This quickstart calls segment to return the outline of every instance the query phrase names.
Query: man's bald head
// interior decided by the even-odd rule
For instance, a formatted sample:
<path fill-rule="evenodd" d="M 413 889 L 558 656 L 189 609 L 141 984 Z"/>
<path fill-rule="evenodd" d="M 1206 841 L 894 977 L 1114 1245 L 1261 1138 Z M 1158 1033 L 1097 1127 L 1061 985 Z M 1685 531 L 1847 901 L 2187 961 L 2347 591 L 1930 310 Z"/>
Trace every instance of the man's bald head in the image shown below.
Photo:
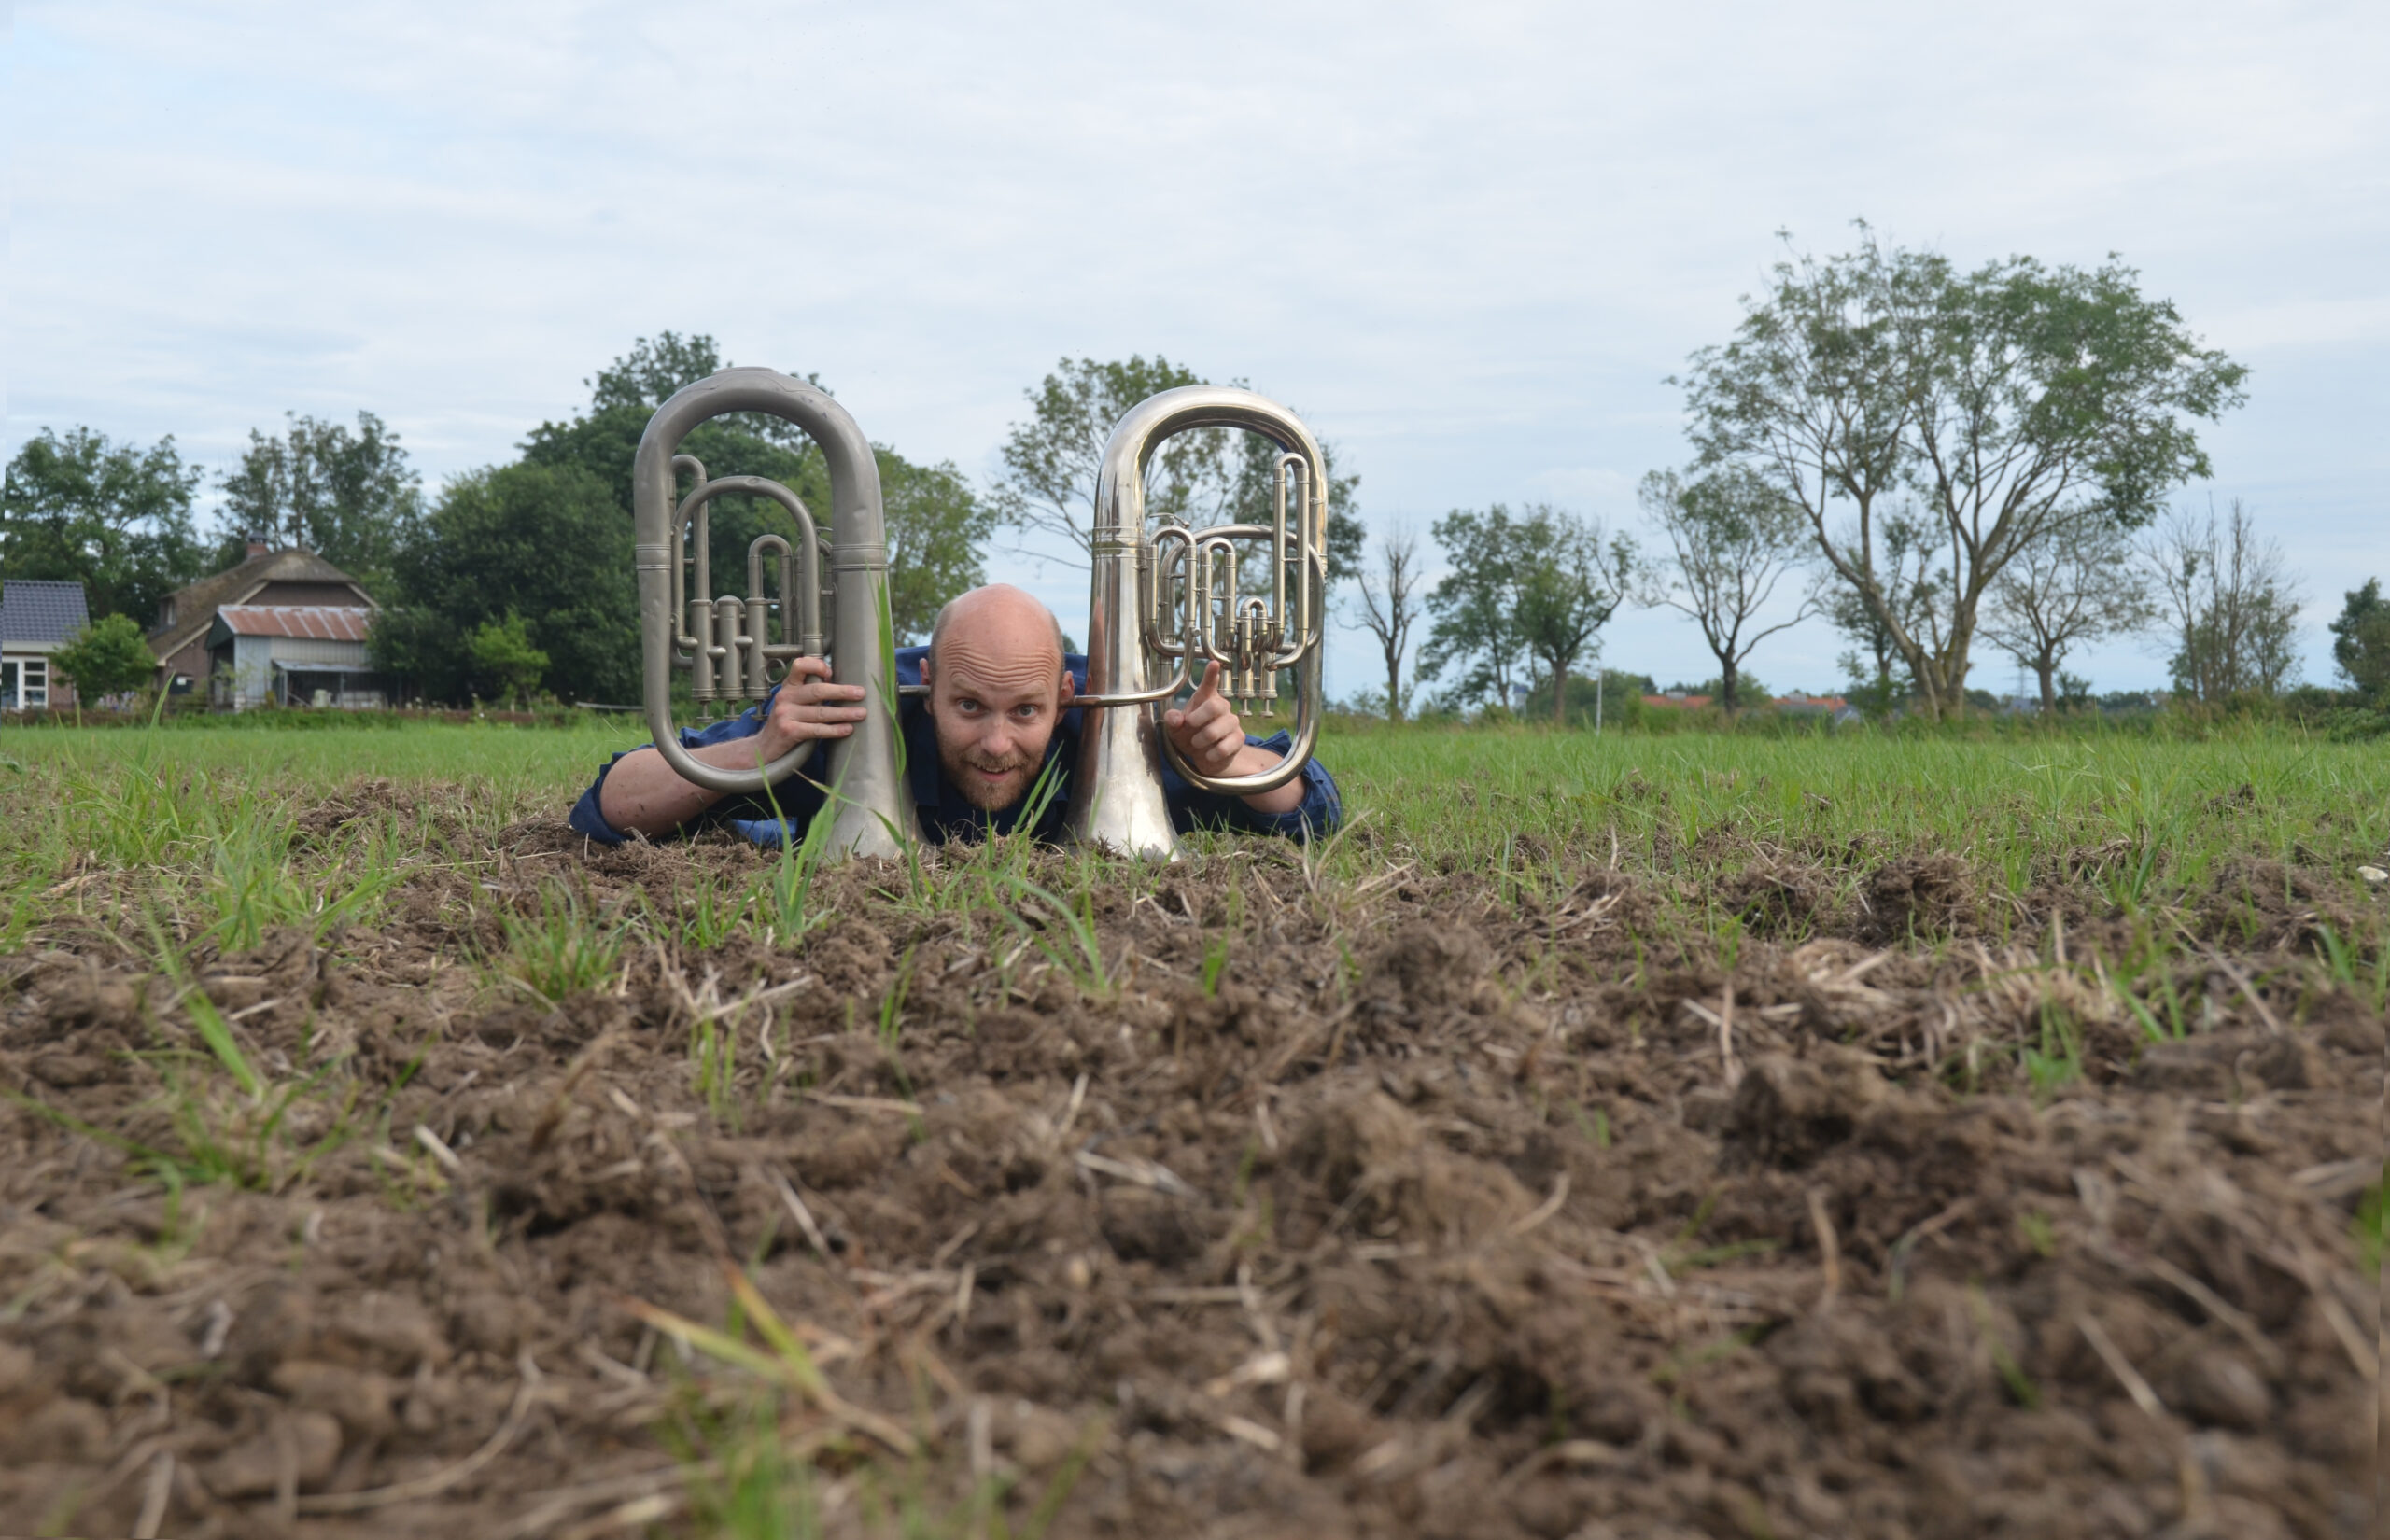
<path fill-rule="evenodd" d="M 1018 652 L 1020 644 L 1033 638 L 1050 643 L 1057 668 L 1065 651 L 1061 628 L 1050 609 L 1023 590 L 1008 583 L 992 583 L 970 590 L 943 605 L 935 619 L 930 640 L 930 657 L 936 659 L 958 626 L 963 639 L 957 643 L 976 651 Z"/>
<path fill-rule="evenodd" d="M 963 594 L 942 608 L 935 622 L 922 676 L 931 688 L 927 707 L 936 732 L 942 766 L 975 805 L 990 810 L 1011 807 L 1027 791 L 1074 690 L 1063 665 L 1062 634 L 1050 609 L 1024 591 L 1006 584 L 991 584 Z"/>

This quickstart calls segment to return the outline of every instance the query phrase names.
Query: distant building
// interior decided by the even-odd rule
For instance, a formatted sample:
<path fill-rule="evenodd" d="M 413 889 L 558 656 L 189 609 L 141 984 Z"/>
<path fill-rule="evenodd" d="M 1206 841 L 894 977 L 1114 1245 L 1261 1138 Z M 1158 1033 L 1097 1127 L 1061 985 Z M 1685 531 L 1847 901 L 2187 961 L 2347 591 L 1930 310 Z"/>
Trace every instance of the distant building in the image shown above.
<path fill-rule="evenodd" d="M 1647 694 L 1642 697 L 1645 707 L 1659 708 L 1697 709 L 1709 706 L 1712 698 L 1706 694 L 1694 694 L 1680 691 L 1670 691 L 1666 693 Z"/>
<path fill-rule="evenodd" d="M 1837 724 L 1863 720 L 1863 714 L 1840 696 L 1820 696 L 1794 693 L 1775 698 L 1773 705 L 1781 715 L 1795 717 L 1822 717 Z"/>
<path fill-rule="evenodd" d="M 378 605 L 358 582 L 313 553 L 294 549 L 275 551 L 254 539 L 242 564 L 176 591 L 162 601 L 148 644 L 159 660 L 161 680 L 172 693 L 189 693 L 204 679 L 212 707 L 236 710 L 265 705 L 372 709 L 388 704 L 388 685 L 369 663 L 366 641 Z"/>
<path fill-rule="evenodd" d="M 85 592 L 79 581 L 8 580 L 0 583 L 0 710 L 42 709 L 75 704 L 73 683 L 54 674 L 51 655 L 89 623 Z"/>

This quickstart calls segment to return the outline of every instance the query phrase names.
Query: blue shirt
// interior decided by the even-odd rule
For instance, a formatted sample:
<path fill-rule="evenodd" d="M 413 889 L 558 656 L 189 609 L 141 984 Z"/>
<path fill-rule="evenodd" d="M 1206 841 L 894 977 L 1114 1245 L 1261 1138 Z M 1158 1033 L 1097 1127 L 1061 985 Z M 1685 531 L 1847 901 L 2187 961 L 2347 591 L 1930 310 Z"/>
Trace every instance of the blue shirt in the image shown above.
<path fill-rule="evenodd" d="M 1036 791 L 1006 809 L 991 812 L 975 807 L 944 772 L 934 727 L 921 696 L 902 698 L 898 710 L 907 768 L 923 836 L 933 844 L 1018 831 Z M 1258 813 L 1239 798 L 1198 791 L 1175 772 L 1165 758 L 1160 775 L 1173 824 L 1181 833 L 1199 828 L 1292 836 L 1329 833 L 1341 821 L 1341 798 L 1331 776 L 1314 758 L 1301 768 L 1303 799 L 1284 814 Z M 1065 709 L 1047 747 L 1042 771 L 1060 782 L 1032 831 L 1040 841 L 1060 842 L 1066 823 L 1083 713 Z M 723 796 L 682 831 L 725 824 L 756 845 L 778 847 L 783 827 L 771 801 L 759 793 Z M 772 798 L 798 837 L 827 799 L 822 789 L 806 777 L 821 769 L 819 758 L 772 790 Z M 679 733 L 682 746 L 693 749 L 757 735 L 772 703 L 769 698 L 738 716 Z M 599 806 L 606 774 L 624 755 L 616 753 L 571 809 L 570 827 L 600 844 L 620 845 L 626 837 L 606 822 Z M 897 650 L 896 669 L 900 684 L 918 685 L 925 646 Z M 1265 739 L 1247 735 L 1247 743 L 1285 755 L 1291 747 L 1290 734 L 1283 730 Z M 1086 659 L 1076 653 L 1064 657 L 1078 690 L 1086 690 Z"/>

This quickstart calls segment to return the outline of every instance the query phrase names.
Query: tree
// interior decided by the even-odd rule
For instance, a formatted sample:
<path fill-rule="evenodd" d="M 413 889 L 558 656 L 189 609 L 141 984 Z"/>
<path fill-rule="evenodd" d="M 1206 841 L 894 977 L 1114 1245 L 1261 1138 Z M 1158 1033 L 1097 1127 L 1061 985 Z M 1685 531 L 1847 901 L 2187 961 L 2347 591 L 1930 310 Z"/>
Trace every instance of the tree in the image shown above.
<path fill-rule="evenodd" d="M 1014 424 L 999 455 L 1005 469 L 993 497 L 1001 523 L 1021 534 L 1052 536 L 1078 554 L 1069 565 L 1085 567 L 1091 538 L 1096 481 L 1113 428 L 1132 407 L 1163 390 L 1207 383 L 1193 371 L 1159 355 L 1113 362 L 1062 358 L 1036 387 L 1023 392 L 1033 410 L 1029 420 Z M 1160 445 L 1146 469 L 1147 516 L 1199 525 L 1221 522 L 1271 523 L 1274 503 L 1274 469 L 1279 447 L 1260 435 L 1208 427 L 1176 434 Z M 1333 446 L 1321 443 L 1327 479 L 1329 581 L 1333 583 L 1350 576 L 1359 563 L 1366 535 L 1351 506 L 1358 477 L 1335 473 Z"/>
<path fill-rule="evenodd" d="M 547 652 L 533 645 L 520 614 L 509 607 L 502 619 L 485 620 L 467 639 L 466 658 L 471 667 L 473 695 L 519 704 L 532 692 L 550 665 Z"/>
<path fill-rule="evenodd" d="M 1846 693 L 1870 717 L 1885 718 L 1919 695 L 1893 626 L 1887 623 L 1855 589 L 1829 568 L 1817 573 L 1808 597 L 1853 646 L 1837 659 L 1849 682 Z M 1933 640 L 1940 601 L 1953 584 L 1949 572 L 1937 566 L 1933 532 L 1910 503 L 1889 504 L 1877 524 L 1880 555 L 1877 567 L 1877 590 L 1886 609 L 1913 634 Z"/>
<path fill-rule="evenodd" d="M 2166 634 L 2173 649 L 2168 662 L 2178 693 L 2202 705 L 2222 706 L 2245 695 L 2271 696 L 2295 680 L 2298 665 L 2295 639 L 2301 597 L 2278 543 L 2259 537 L 2249 511 L 2236 497 L 2221 528 L 2211 507 L 2203 520 L 2181 510 L 2156 529 L 2145 549 L 2157 581 Z"/>
<path fill-rule="evenodd" d="M 129 615 L 118 612 L 90 622 L 50 655 L 54 668 L 73 680 L 79 699 L 90 700 L 136 690 L 149 681 L 159 665 L 144 638 L 142 627 Z"/>
<path fill-rule="evenodd" d="M 1636 545 L 1624 535 L 1608 535 L 1599 520 L 1588 520 L 1544 507 L 1533 507 L 1518 527 L 1516 626 L 1523 646 L 1543 667 L 1554 694 L 1555 721 L 1564 721 L 1569 672 L 1631 591 L 1637 569 Z"/>
<path fill-rule="evenodd" d="M 219 561 L 228 567 L 241 559 L 245 539 L 259 538 L 312 551 L 372 588 L 388 581 L 398 549 L 411 539 L 423 513 L 420 482 L 397 437 L 373 413 L 359 411 L 356 427 L 291 413 L 284 435 L 272 439 L 253 429 L 239 469 L 220 479 L 227 501 L 219 520 Z"/>
<path fill-rule="evenodd" d="M 996 513 L 950 463 L 919 467 L 885 445 L 875 445 L 891 565 L 892 619 L 900 640 L 924 637 L 939 606 L 984 579 L 983 552 L 995 525 Z M 564 423 L 542 423 L 523 444 L 525 464 L 580 469 L 601 483 L 627 529 L 637 446 L 654 412 L 682 387 L 729 367 L 710 335 L 667 332 L 638 340 L 631 350 L 589 378 L 589 409 Z M 830 491 L 823 458 L 801 428 L 769 413 L 731 413 L 701 423 L 684 438 L 680 450 L 702 462 L 710 479 L 750 474 L 780 482 L 797 496 L 817 520 L 818 534 L 832 538 Z M 743 584 L 748 549 L 756 537 L 770 532 L 795 543 L 800 532 L 786 510 L 770 498 L 726 495 L 710 501 L 709 554 L 718 591 Z M 684 475 L 680 491 L 693 490 Z"/>
<path fill-rule="evenodd" d="M 583 382 L 591 389 L 593 414 L 624 408 L 640 413 L 642 420 L 682 388 L 730 367 L 712 335 L 696 332 L 685 337 L 668 329 L 651 338 L 636 338 L 632 349 Z M 768 414 L 761 414 L 795 435 L 799 430 Z M 761 421 L 750 425 L 758 431 L 766 430 Z"/>
<path fill-rule="evenodd" d="M 1403 665 L 1421 610 L 1421 567 L 1416 536 L 1408 526 L 1399 526 L 1379 536 L 1376 564 L 1355 573 L 1360 595 L 1360 624 L 1379 642 L 1386 671 L 1386 714 L 1397 722 L 1405 717 L 1410 692 L 1402 683 Z"/>
<path fill-rule="evenodd" d="M 486 623 L 520 614 L 524 642 L 546 657 L 537 684 L 558 698 L 628 703 L 640 696 L 639 636 L 629 523 L 598 477 L 571 465 L 522 464 L 471 472 L 449 483 L 416 537 L 399 552 L 396 567 L 399 602 L 378 616 L 370 640 L 377 666 L 406 679 L 424 696 L 461 703 L 485 686 L 471 643 Z"/>
<path fill-rule="evenodd" d="M 2130 531 L 2154 519 L 2165 491 L 2211 469 L 2186 419 L 2214 419 L 2242 401 L 2243 367 L 2197 343 L 2171 302 L 2143 296 L 2135 271 L 2115 260 L 2090 272 L 2015 256 L 1963 273 L 1939 255 L 1887 249 L 1863 227 L 1858 250 L 1821 261 L 1805 255 L 1778 263 L 1768 293 L 1751 301 L 1732 341 L 1694 353 L 1683 379 L 1702 464 L 1744 464 L 1801 506 L 1825 566 L 1886 633 L 1929 716 L 1960 716 L 1983 595 L 2004 568 L 2058 525 L 2090 517 Z M 1904 487 L 1920 500 L 1949 580 L 1919 629 L 1903 617 L 1884 578 L 1880 505 Z"/>
<path fill-rule="evenodd" d="M 1721 668 L 1720 706 L 1730 717 L 1741 704 L 1740 665 L 1762 640 L 1807 618 L 1818 607 L 1815 595 L 1805 596 L 1793 615 L 1778 623 L 1747 633 L 1782 579 L 1800 565 L 1807 548 L 1807 526 L 1799 510 L 1748 468 L 1736 465 L 1682 478 L 1674 472 L 1652 472 L 1643 481 L 1638 496 L 1649 515 L 1668 538 L 1672 553 L 1666 567 L 1650 572 L 1642 590 L 1643 603 L 1676 608 L 1694 620 Z"/>
<path fill-rule="evenodd" d="M 205 472 L 182 461 L 171 435 L 146 449 L 133 442 L 117 444 L 91 428 L 77 426 L 62 436 L 44 427 L 9 460 L 0 490 L 0 571 L 11 578 L 80 581 L 92 616 L 125 614 L 146 624 L 167 594 L 202 575 L 206 553 L 194 533 L 191 499 Z"/>
<path fill-rule="evenodd" d="M 884 446 L 875 445 L 882 489 L 889 555 L 892 620 L 899 643 L 926 639 L 938 609 L 950 598 L 984 581 L 983 554 L 996 524 L 996 510 L 977 496 L 951 462 L 917 467 Z"/>
<path fill-rule="evenodd" d="M 632 478 L 638 444 L 654 411 L 681 388 L 730 367 L 711 335 L 666 332 L 635 340 L 632 349 L 583 381 L 592 393 L 588 409 L 565 422 L 542 422 L 521 445 L 527 463 L 578 466 L 603 480 L 627 520 L 633 502 Z M 827 489 L 818 453 L 801 428 L 772 414 L 739 413 L 709 419 L 686 435 L 680 449 L 705 463 L 710 476 L 759 475 L 781 482 L 826 519 Z M 726 498 L 717 501 L 713 515 L 717 567 L 724 550 L 735 554 L 737 570 L 743 570 L 746 543 L 725 525 L 745 516 L 754 499 Z"/>
<path fill-rule="evenodd" d="M 1269 439 L 1249 432 L 1236 435 L 1236 459 L 1231 486 L 1219 516 L 1233 522 L 1270 525 L 1275 515 L 1275 470 L 1281 448 Z M 1367 532 L 1353 507 L 1359 476 L 1337 474 L 1333 445 L 1324 441 L 1319 443 L 1327 478 L 1328 520 L 1325 534 L 1328 581 L 1330 586 L 1359 575 Z"/>
<path fill-rule="evenodd" d="M 636 449 L 654 411 L 680 389 L 729 367 L 711 336 L 668 331 L 636 340 L 632 349 L 584 381 L 592 394 L 587 410 L 563 423 L 542 422 L 522 445 L 524 464 L 581 469 L 604 485 L 625 528 L 630 525 Z M 683 438 L 679 452 L 697 458 L 710 479 L 750 474 L 779 482 L 793 491 L 815 516 L 822 535 L 829 537 L 831 500 L 822 459 L 801 429 L 769 413 L 731 413 L 701 423 Z M 757 536 L 772 532 L 794 544 L 800 532 L 793 517 L 773 499 L 734 495 L 713 498 L 708 508 L 709 554 L 718 592 L 743 583 L 748 549 Z M 682 496 L 695 488 L 684 474 L 675 478 Z"/>
<path fill-rule="evenodd" d="M 1426 610 L 1433 621 L 1421 659 L 1421 674 L 1432 679 L 1457 665 L 1462 671 L 1451 696 L 1451 704 L 1490 703 L 1509 708 L 1523 643 L 1517 624 L 1516 530 L 1507 507 L 1497 503 L 1483 512 L 1456 509 L 1430 525 L 1432 537 L 1445 553 L 1450 569 L 1426 598 Z"/>
<path fill-rule="evenodd" d="M 2343 613 L 2327 626 L 2334 637 L 2333 651 L 2339 671 L 2359 695 L 2376 705 L 2390 707 L 2390 601 L 2383 600 L 2380 579 L 2369 579 L 2360 589 L 2345 592 Z"/>
<path fill-rule="evenodd" d="M 1111 431 L 1132 407 L 1163 390 L 1204 383 L 1195 372 L 1158 354 L 1149 361 L 1138 355 L 1118 362 L 1063 358 L 1036 386 L 1023 392 L 1033 410 L 1029 420 L 1014 424 L 999 455 L 1005 470 L 993 496 L 1003 523 L 1021 534 L 1055 536 L 1079 555 L 1070 565 L 1085 567 L 1090 547 L 1096 481 Z M 1162 444 L 1146 470 L 1148 515 L 1207 524 L 1229 490 L 1225 429 L 1201 429 L 1176 435 Z"/>
<path fill-rule="evenodd" d="M 1599 521 L 1586 521 L 1544 505 L 1529 505 L 1515 517 L 1500 503 L 1483 511 L 1455 510 L 1430 526 L 1452 568 L 1427 597 L 1426 609 L 1432 620 L 1421 672 L 1433 677 L 1458 665 L 1454 700 L 1511 706 L 1523 656 L 1542 664 L 1552 682 L 1556 716 L 1566 709 L 1568 672 L 1591 646 L 1594 637 L 1624 600 L 1634 577 L 1637 560 L 1631 539 L 1608 536 Z"/>
<path fill-rule="evenodd" d="M 1992 583 L 1982 621 L 1982 636 L 2037 675 L 2042 711 L 2056 712 L 2060 701 L 2060 668 L 2068 653 L 2084 643 L 2146 629 L 2158 614 L 2144 576 L 2136 570 L 2131 540 L 2111 522 L 2092 514 L 2061 522 L 2011 562 Z"/>

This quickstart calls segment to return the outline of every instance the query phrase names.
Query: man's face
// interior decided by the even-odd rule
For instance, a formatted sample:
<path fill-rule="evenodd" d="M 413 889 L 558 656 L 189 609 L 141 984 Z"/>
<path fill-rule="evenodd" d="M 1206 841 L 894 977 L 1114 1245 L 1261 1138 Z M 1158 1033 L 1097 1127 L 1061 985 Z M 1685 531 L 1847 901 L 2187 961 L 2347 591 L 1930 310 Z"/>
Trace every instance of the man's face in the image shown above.
<path fill-rule="evenodd" d="M 1010 808 L 1025 796 L 1040 768 L 1061 714 L 1063 690 L 1061 663 L 1049 636 L 1030 637 L 1026 647 L 1005 648 L 1016 638 L 975 634 L 958 623 L 928 666 L 929 706 L 944 770 L 974 806 L 990 812 Z"/>

